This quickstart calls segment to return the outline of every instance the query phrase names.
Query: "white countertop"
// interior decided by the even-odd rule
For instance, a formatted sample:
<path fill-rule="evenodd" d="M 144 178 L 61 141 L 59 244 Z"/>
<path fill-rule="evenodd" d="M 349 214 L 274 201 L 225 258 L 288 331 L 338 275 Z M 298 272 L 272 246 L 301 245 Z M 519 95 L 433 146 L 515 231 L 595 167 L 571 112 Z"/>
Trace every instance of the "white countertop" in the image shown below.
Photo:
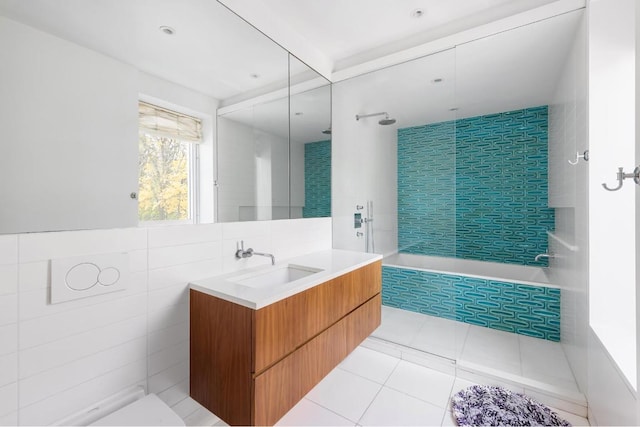
<path fill-rule="evenodd" d="M 263 266 L 242 270 L 192 282 L 189 288 L 254 309 L 259 309 L 347 273 L 382 259 L 382 255 L 342 250 L 331 249 L 276 262 L 275 266 Z M 287 283 L 262 287 L 245 286 L 234 282 L 271 272 L 276 269 L 283 268 L 290 265 L 322 270 L 301 278 Z"/>

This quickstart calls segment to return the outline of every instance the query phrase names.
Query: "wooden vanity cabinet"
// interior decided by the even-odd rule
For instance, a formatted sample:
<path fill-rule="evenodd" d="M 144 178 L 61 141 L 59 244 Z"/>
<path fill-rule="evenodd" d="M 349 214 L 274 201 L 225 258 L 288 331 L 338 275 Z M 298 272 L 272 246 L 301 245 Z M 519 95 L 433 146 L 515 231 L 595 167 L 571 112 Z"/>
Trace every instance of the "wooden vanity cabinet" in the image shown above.
<path fill-rule="evenodd" d="M 273 425 L 372 332 L 379 326 L 381 313 L 381 262 L 378 261 L 257 310 L 252 309 L 194 290 L 190 290 L 190 396 L 230 425 Z"/>

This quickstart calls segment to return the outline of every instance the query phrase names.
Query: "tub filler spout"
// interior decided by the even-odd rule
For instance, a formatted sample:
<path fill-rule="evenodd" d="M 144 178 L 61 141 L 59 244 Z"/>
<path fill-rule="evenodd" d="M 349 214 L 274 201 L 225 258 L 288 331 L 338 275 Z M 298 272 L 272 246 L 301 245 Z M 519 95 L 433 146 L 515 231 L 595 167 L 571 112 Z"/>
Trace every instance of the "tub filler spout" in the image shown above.
<path fill-rule="evenodd" d="M 546 252 L 548 253 L 539 254 L 535 256 L 535 260 L 536 262 L 541 260 L 543 258 L 551 259 L 554 258 L 554 254 L 552 253 L 550 253 Z"/>

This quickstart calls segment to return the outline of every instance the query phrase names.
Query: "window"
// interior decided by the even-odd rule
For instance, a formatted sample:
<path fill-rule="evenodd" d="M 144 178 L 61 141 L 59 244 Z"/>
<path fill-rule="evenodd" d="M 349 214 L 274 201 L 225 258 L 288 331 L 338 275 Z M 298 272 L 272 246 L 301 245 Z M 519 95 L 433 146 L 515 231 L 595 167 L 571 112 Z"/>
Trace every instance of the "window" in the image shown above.
<path fill-rule="evenodd" d="M 139 111 L 139 221 L 160 221 L 182 223 L 197 223 L 198 200 L 197 192 L 198 144 L 202 139 L 202 124 L 200 119 L 140 101 Z"/>

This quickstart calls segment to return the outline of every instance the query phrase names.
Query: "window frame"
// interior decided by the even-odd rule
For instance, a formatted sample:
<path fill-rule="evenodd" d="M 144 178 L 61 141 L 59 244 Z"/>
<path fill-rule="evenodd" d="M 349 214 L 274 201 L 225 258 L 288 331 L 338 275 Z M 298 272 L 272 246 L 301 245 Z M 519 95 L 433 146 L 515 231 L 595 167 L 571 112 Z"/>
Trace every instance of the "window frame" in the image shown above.
<path fill-rule="evenodd" d="M 183 220 L 141 220 L 138 212 L 138 222 L 139 226 L 146 227 L 199 224 L 200 220 L 200 143 L 176 138 L 171 138 L 177 142 L 186 145 L 187 149 L 187 175 L 188 207 L 187 214 L 188 218 Z M 180 114 L 191 115 L 178 106 L 164 102 L 150 101 L 145 97 L 141 97 L 137 100 L 140 102 L 153 104 Z M 141 134 L 146 133 L 153 136 L 151 132 L 145 132 L 145 130 L 138 125 L 138 138 Z M 138 185 L 140 181 L 140 170 L 138 173 Z M 200 120 L 204 120 L 202 117 L 194 116 Z"/>

